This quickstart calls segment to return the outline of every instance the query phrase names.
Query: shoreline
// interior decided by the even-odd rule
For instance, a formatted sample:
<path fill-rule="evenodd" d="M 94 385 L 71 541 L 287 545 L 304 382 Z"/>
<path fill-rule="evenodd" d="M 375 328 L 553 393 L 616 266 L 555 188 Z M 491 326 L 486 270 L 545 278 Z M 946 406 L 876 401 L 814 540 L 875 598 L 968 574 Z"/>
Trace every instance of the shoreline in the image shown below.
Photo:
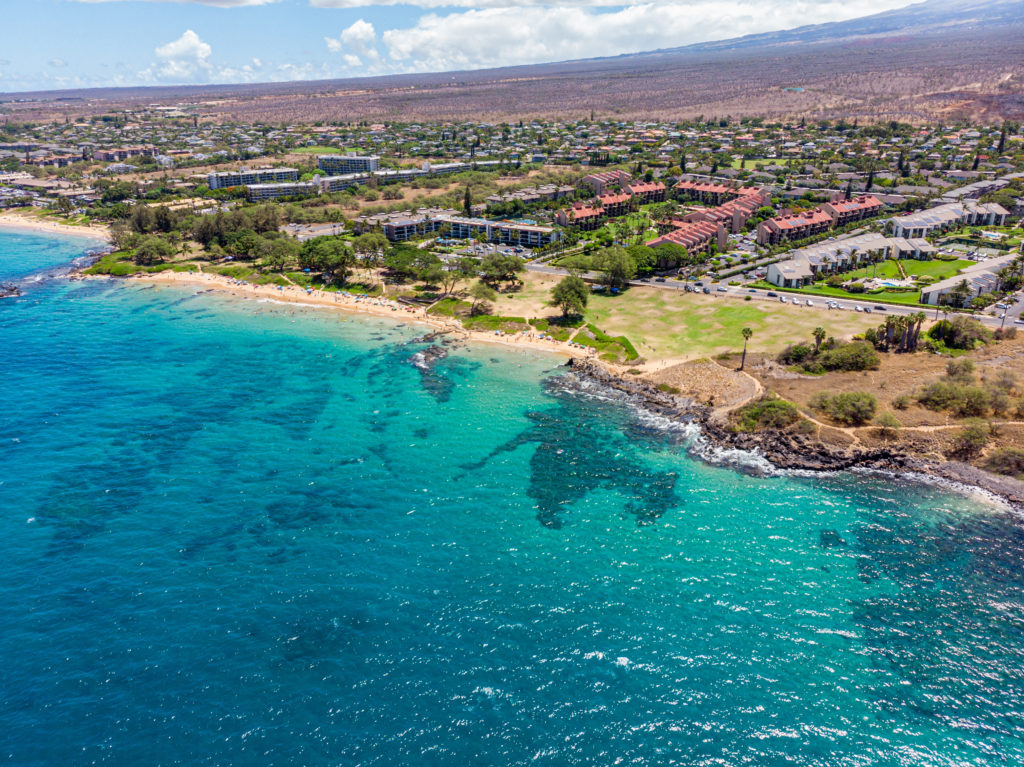
<path fill-rule="evenodd" d="M 411 307 L 383 297 L 362 297 L 358 295 L 315 290 L 309 291 L 297 286 L 279 287 L 275 285 L 244 284 L 230 277 L 200 272 L 193 273 L 165 271 L 154 273 L 140 273 L 127 277 L 76 274 L 75 279 L 106 279 L 128 282 L 132 281 L 207 289 L 240 298 L 291 304 L 352 314 L 360 314 L 415 322 L 431 327 L 440 335 L 452 335 L 460 340 L 501 345 L 507 347 L 558 354 L 568 358 L 582 360 L 595 357 L 595 353 L 569 346 L 566 342 L 542 339 L 537 331 L 512 335 L 490 331 L 469 331 L 455 320 L 429 315 L 420 307 Z"/>
<path fill-rule="evenodd" d="M 910 476 L 964 493 L 978 493 L 998 501 L 1016 513 L 1024 513 L 1024 483 L 1011 477 L 993 474 L 971 465 L 955 461 L 938 462 L 919 457 L 895 445 L 875 448 L 838 448 L 801 435 L 779 430 L 756 432 L 733 432 L 715 410 L 687 398 L 664 392 L 649 382 L 624 377 L 597 362 L 569 360 L 570 372 L 589 384 L 594 384 L 620 401 L 677 424 L 692 424 L 699 428 L 704 445 L 693 454 L 712 464 L 715 452 L 739 451 L 763 460 L 775 470 L 813 475 L 849 471 L 879 472 L 892 476 Z"/>
<path fill-rule="evenodd" d="M 895 445 L 875 448 L 840 448 L 797 434 L 776 430 L 748 433 L 729 430 L 721 411 L 681 396 L 663 391 L 648 381 L 627 376 L 597 359 L 592 350 L 575 349 L 564 342 L 540 339 L 538 332 L 510 335 L 465 330 L 456 320 L 428 315 L 422 307 L 410 307 L 390 299 L 314 290 L 310 292 L 297 286 L 284 287 L 246 284 L 222 275 L 165 271 L 120 277 L 76 275 L 75 279 L 105 279 L 204 289 L 235 297 L 420 323 L 435 330 L 425 338 L 432 341 L 445 337 L 459 341 L 498 344 L 505 347 L 559 354 L 566 358 L 567 370 L 581 382 L 580 392 L 593 383 L 617 400 L 678 424 L 698 426 L 705 448 L 693 452 L 699 459 L 714 463 L 714 452 L 740 451 L 764 461 L 777 471 L 825 474 L 846 471 L 880 472 L 890 475 L 908 475 L 963 493 L 977 493 L 998 501 L 1017 513 L 1024 513 L 1024 482 L 955 461 L 935 462 L 917 456 Z"/>
<path fill-rule="evenodd" d="M 38 218 L 24 215 L 17 213 L 5 212 L 0 214 L 0 229 L 19 230 L 35 233 L 70 235 L 95 240 L 106 244 L 109 240 L 109 227 L 97 224 L 90 224 L 86 226 L 77 226 L 50 221 L 45 221 Z"/>

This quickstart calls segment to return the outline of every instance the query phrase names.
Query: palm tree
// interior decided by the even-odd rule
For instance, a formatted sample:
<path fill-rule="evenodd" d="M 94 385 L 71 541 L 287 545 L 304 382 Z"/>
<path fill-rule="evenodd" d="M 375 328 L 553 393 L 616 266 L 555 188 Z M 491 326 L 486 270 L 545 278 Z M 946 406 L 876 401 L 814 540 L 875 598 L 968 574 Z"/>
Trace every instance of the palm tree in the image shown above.
<path fill-rule="evenodd" d="M 819 326 L 815 328 L 813 332 L 813 336 L 815 341 L 815 352 L 817 353 L 819 349 L 827 334 L 824 328 Z"/>
<path fill-rule="evenodd" d="M 743 371 L 745 364 L 745 359 L 747 351 L 747 343 L 754 333 L 749 327 L 744 327 L 741 331 L 744 340 L 743 353 L 742 351 L 741 364 L 739 370 Z"/>

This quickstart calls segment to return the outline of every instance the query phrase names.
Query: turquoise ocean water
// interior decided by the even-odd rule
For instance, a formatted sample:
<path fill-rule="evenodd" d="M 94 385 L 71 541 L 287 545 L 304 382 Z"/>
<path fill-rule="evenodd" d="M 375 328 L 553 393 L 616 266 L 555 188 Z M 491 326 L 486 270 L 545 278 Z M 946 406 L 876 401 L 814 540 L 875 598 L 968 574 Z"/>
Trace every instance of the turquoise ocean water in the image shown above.
<path fill-rule="evenodd" d="M 615 405 L 562 390 L 558 358 L 480 345 L 455 351 L 428 371 L 415 366 L 421 327 L 173 288 L 56 279 L 31 282 L 23 297 L 0 302 L 0 762 L 19 765 L 1009 765 L 1024 762 L 1024 525 L 1019 517 L 981 499 L 890 476 L 758 477 L 689 457 L 689 437 Z M 81 241 L 0 233 L 0 279 L 28 276 L 81 254 Z"/>

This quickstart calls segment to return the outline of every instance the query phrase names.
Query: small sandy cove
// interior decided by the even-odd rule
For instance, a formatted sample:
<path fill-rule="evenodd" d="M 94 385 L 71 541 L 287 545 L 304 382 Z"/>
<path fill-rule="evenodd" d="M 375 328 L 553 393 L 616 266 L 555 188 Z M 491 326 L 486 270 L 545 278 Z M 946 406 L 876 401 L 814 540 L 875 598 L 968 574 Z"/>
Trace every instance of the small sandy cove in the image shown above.
<path fill-rule="evenodd" d="M 263 299 L 418 322 L 449 333 L 464 340 L 499 344 L 512 347 L 557 353 L 567 356 L 586 358 L 594 356 L 592 350 L 573 347 L 566 343 L 544 338 L 536 331 L 512 334 L 465 330 L 456 320 L 428 315 L 424 308 L 407 306 L 391 299 L 305 289 L 295 286 L 258 285 L 246 284 L 225 276 L 212 274 L 165 271 L 151 274 L 140 273 L 128 278 L 111 278 L 132 281 L 170 284 L 216 290 L 238 297 Z"/>
<path fill-rule="evenodd" d="M 41 218 L 39 216 L 17 211 L 0 212 L 0 227 L 38 232 L 64 234 L 90 238 L 105 242 L 109 241 L 109 231 L 108 227 L 96 224 L 80 225 L 72 225 Z"/>

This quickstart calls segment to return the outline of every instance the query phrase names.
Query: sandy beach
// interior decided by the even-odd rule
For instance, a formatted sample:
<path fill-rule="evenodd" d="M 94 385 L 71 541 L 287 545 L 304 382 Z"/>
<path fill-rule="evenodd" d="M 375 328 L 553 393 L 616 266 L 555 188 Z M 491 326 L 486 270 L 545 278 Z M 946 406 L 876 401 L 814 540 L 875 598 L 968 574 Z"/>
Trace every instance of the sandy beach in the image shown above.
<path fill-rule="evenodd" d="M 97 224 L 91 224 L 87 226 L 77 226 L 43 219 L 17 211 L 0 212 L 0 228 L 11 229 L 18 229 L 27 231 L 63 234 L 89 238 L 106 243 L 109 239 L 109 227 Z"/>
<path fill-rule="evenodd" d="M 94 279 L 121 279 L 151 283 L 186 286 L 219 291 L 237 297 L 277 301 L 351 313 L 364 314 L 420 323 L 465 340 L 561 354 L 568 357 L 593 358 L 593 350 L 571 346 L 567 343 L 541 337 L 541 333 L 533 331 L 527 333 L 511 334 L 468 330 L 455 320 L 428 315 L 423 308 L 406 306 L 390 299 L 314 290 L 308 291 L 296 286 L 281 287 L 270 285 L 245 284 L 225 276 L 197 272 L 193 273 L 166 271 L 152 274 L 139 274 L 126 278 L 98 277 Z"/>

